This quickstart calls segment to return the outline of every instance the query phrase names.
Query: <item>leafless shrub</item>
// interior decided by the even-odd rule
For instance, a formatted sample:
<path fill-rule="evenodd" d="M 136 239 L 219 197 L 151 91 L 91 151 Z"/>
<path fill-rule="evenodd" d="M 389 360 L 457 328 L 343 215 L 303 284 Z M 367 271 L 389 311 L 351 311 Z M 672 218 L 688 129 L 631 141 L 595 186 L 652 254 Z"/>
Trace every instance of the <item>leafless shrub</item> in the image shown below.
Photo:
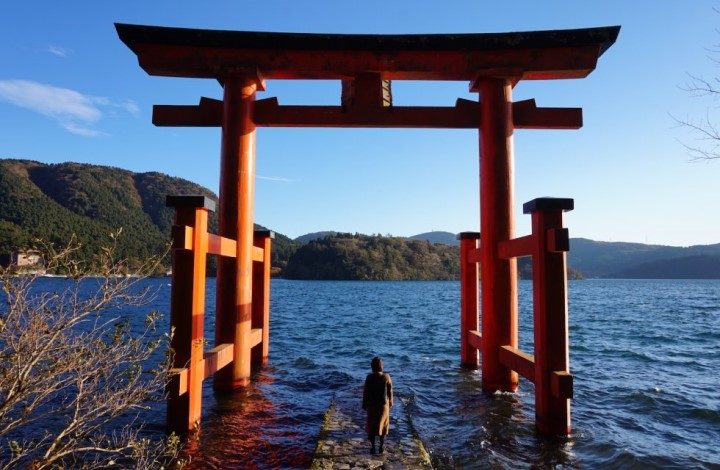
<path fill-rule="evenodd" d="M 154 440 L 143 435 L 142 413 L 152 401 L 160 399 L 168 377 L 169 358 L 152 361 L 162 350 L 169 351 L 169 337 L 155 331 L 159 313 L 148 313 L 143 327 L 132 327 L 125 309 L 145 305 L 153 299 L 154 291 L 143 287 L 142 280 L 158 260 L 152 260 L 129 272 L 126 262 L 113 259 L 114 244 L 93 260 L 78 260 L 75 255 L 79 245 L 74 242 L 58 251 L 51 245 L 43 245 L 48 272 L 61 273 L 68 277 L 67 288 L 61 292 L 50 292 L 37 288 L 38 278 L 34 276 L 12 277 L 0 271 L 0 299 L 4 303 L 0 308 L 0 469 L 21 468 L 162 468 L 177 463 L 180 442 L 175 436 Z"/>
<path fill-rule="evenodd" d="M 687 129 L 694 138 L 695 144 L 680 143 L 687 149 L 692 161 L 720 159 L 720 130 L 717 126 L 715 120 L 712 116 L 712 108 L 708 105 L 704 118 L 693 118 L 689 117 L 681 118 L 671 116 L 680 127 Z M 688 74 L 688 82 L 680 88 L 687 92 L 692 97 L 709 99 L 715 102 L 720 96 L 720 78 L 716 77 L 711 80 L 695 75 Z M 708 59 L 716 65 L 720 65 L 718 58 L 720 54 L 720 44 L 708 49 Z M 717 14 L 720 10 L 714 9 Z"/>

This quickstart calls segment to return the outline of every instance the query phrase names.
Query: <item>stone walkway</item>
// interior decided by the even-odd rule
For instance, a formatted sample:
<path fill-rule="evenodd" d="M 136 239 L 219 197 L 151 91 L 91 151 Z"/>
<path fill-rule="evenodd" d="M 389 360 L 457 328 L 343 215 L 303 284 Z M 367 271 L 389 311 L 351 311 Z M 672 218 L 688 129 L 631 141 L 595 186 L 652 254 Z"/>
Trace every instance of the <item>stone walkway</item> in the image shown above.
<path fill-rule="evenodd" d="M 402 399 L 396 396 L 394 405 L 391 409 L 391 423 L 389 435 L 385 438 L 385 450 L 383 454 L 371 454 L 369 442 L 364 431 L 365 414 L 360 405 L 360 395 L 341 394 L 335 397 L 326 414 L 319 440 L 315 452 L 311 470 L 322 470 L 381 469 L 385 470 L 408 469 L 428 469 L 432 468 L 428 454 L 414 432 Z"/>

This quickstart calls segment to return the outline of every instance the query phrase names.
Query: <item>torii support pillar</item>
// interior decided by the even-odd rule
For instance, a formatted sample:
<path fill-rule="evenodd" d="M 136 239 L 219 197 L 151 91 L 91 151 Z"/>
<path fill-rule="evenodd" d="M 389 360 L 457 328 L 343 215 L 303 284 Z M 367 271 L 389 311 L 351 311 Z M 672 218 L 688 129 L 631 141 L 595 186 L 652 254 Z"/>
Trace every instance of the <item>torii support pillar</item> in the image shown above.
<path fill-rule="evenodd" d="M 215 389 L 230 390 L 248 385 L 251 373 L 251 355 L 253 252 L 254 229 L 253 218 L 254 206 L 255 150 L 256 131 L 252 116 L 257 88 L 263 89 L 262 80 L 257 74 L 225 78 L 224 83 L 219 209 L 219 235 L 237 241 L 237 256 L 233 259 L 220 259 L 218 264 L 215 344 L 234 343 L 233 365 L 218 372 L 214 378 Z"/>
<path fill-rule="evenodd" d="M 175 226 L 192 228 L 191 250 L 184 250 L 174 245 L 172 256 L 171 316 L 170 320 L 172 333 L 171 347 L 174 352 L 173 367 L 175 371 L 187 370 L 188 376 L 174 375 L 167 385 L 168 398 L 167 407 L 167 428 L 169 432 L 186 432 L 194 428 L 200 421 L 201 409 L 202 382 L 204 378 L 204 367 L 203 363 L 204 349 L 203 333 L 204 325 L 206 260 L 208 249 L 208 212 L 214 210 L 214 202 L 203 196 L 180 197 L 170 196 L 167 200 L 167 206 L 175 208 Z M 181 388 L 186 389 L 186 393 L 178 393 Z"/>
<path fill-rule="evenodd" d="M 482 287 L 482 387 L 486 392 L 503 391 L 516 391 L 518 384 L 518 374 L 502 364 L 499 356 L 501 346 L 508 345 L 518 348 L 517 296 L 517 267 L 515 259 L 503 259 L 499 257 L 498 246 L 500 242 L 512 239 L 514 235 L 513 202 L 513 147 L 512 84 L 508 79 L 482 78 L 475 82 L 473 89 L 480 92 L 480 221 L 482 237 L 480 256 Z"/>
<path fill-rule="evenodd" d="M 542 433 L 564 435 L 570 433 L 570 401 L 573 386 L 572 376 L 569 372 L 568 308 L 567 297 L 566 253 L 569 249 L 569 237 L 567 229 L 563 228 L 563 212 L 573 209 L 574 203 L 572 199 L 539 198 L 523 205 L 524 213 L 532 215 L 533 247 L 532 251 L 533 267 L 533 286 L 534 332 L 536 425 Z"/>
<path fill-rule="evenodd" d="M 460 244 L 461 298 L 461 360 L 462 366 L 471 369 L 477 369 L 479 364 L 478 353 L 481 349 L 481 336 L 478 330 L 479 310 L 478 296 L 479 292 L 479 272 L 478 265 L 480 253 L 477 245 L 480 238 L 480 233 L 474 232 L 464 232 L 459 234 Z"/>
<path fill-rule="evenodd" d="M 253 275 L 252 294 L 253 298 L 252 309 L 252 331 L 262 330 L 262 337 L 261 344 L 252 347 L 252 364 L 264 364 L 267 362 L 269 353 L 269 329 L 270 295 L 271 249 L 271 245 L 275 235 L 274 231 L 264 230 L 256 230 L 254 233 L 254 247 L 262 250 L 262 260 L 256 259 L 253 268 Z"/>

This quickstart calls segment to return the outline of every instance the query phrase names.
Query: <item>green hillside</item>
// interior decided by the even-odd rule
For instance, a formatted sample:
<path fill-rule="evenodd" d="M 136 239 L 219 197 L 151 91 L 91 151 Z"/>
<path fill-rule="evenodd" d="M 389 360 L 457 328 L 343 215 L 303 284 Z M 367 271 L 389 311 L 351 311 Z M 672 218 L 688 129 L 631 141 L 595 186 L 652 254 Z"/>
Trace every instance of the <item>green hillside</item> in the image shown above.
<path fill-rule="evenodd" d="M 426 241 L 405 239 L 400 237 L 390 237 L 342 234 L 313 240 L 299 248 L 290 258 L 283 276 L 290 279 L 380 280 L 439 280 L 459 278 L 459 255 L 458 248 L 440 244 L 434 245 Z"/>
<path fill-rule="evenodd" d="M 139 260 L 162 253 L 168 241 L 174 214 L 174 210 L 165 207 L 165 196 L 200 194 L 217 201 L 217 196 L 208 189 L 186 180 L 155 172 L 137 173 L 111 167 L 75 163 L 47 164 L 26 160 L 0 159 L 0 253 L 5 259 L 14 249 L 32 247 L 38 238 L 61 246 L 66 245 L 74 234 L 82 244 L 80 255 L 88 258 L 110 243 L 110 234 L 122 228 L 124 234 L 119 238 L 118 256 L 126 259 Z M 273 265 L 282 266 L 296 246 L 289 238 L 277 234 L 273 248 Z M 217 233 L 217 216 L 211 212 L 209 224 L 211 232 Z M 214 257 L 209 257 L 210 268 L 214 266 Z"/>
<path fill-rule="evenodd" d="M 174 211 L 165 207 L 165 196 L 200 194 L 217 201 L 217 197 L 208 189 L 186 180 L 155 172 L 137 173 L 117 168 L 79 163 L 46 164 L 27 160 L 0 159 L 0 261 L 6 263 L 14 249 L 33 247 L 39 238 L 64 247 L 75 234 L 82 245 L 79 255 L 88 258 L 110 243 L 110 235 L 122 227 L 123 233 L 119 240 L 117 256 L 131 260 L 141 260 L 163 252 L 169 240 Z M 430 232 L 409 238 L 342 234 L 334 232 L 317 232 L 292 240 L 277 233 L 272 250 L 273 274 L 295 279 L 457 279 L 459 275 L 459 250 L 455 236 L 448 232 Z M 685 247 L 675 247 L 634 243 L 604 242 L 573 238 L 568 256 L 569 278 L 594 277 L 637 278 L 720 278 L 720 244 Z M 519 260 L 518 269 L 521 278 L 531 278 L 530 258 Z M 217 233 L 217 216 L 212 212 L 209 223 L 211 232 Z M 208 257 L 208 272 L 214 275 L 215 257 Z M 170 268 L 168 259 L 163 268 Z"/>

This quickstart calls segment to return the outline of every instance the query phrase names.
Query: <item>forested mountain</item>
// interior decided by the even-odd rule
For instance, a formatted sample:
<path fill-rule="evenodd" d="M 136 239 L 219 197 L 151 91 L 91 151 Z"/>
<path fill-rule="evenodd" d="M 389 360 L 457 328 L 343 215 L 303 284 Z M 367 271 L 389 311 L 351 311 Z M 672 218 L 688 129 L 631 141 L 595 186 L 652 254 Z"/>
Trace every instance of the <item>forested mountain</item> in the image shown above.
<path fill-rule="evenodd" d="M 293 279 L 379 280 L 432 280 L 455 279 L 459 278 L 459 254 L 457 248 L 442 244 L 433 245 L 426 241 L 405 239 L 400 237 L 388 237 L 353 234 L 338 234 L 313 240 L 302 246 L 291 256 L 282 277 Z"/>
<path fill-rule="evenodd" d="M 166 195 L 201 194 L 217 201 L 217 197 L 209 190 L 189 181 L 155 172 L 137 173 L 110 167 L 77 163 L 47 164 L 26 160 L 0 159 L 0 260 L 6 263 L 9 255 L 15 249 L 32 247 L 38 238 L 64 247 L 75 233 L 82 245 L 80 256 L 88 257 L 110 243 L 110 234 L 122 228 L 117 255 L 124 258 L 140 260 L 162 252 L 169 240 L 174 211 L 164 206 Z M 447 232 L 429 232 L 408 238 L 342 234 L 330 231 L 308 234 L 295 241 L 277 233 L 272 248 L 274 274 L 297 279 L 455 279 L 459 276 L 459 251 L 455 234 Z M 573 237 L 567 264 L 587 277 L 640 278 L 720 278 L 720 244 L 684 248 L 619 242 L 599 242 Z M 517 267 L 522 278 L 531 276 L 529 258 L 522 258 Z M 210 232 L 217 233 L 216 213 L 210 213 Z M 215 257 L 209 257 L 209 272 L 213 273 Z M 580 275 L 571 269 L 571 278 Z"/>
<path fill-rule="evenodd" d="M 62 246 L 66 245 L 74 234 L 82 244 L 80 255 L 87 258 L 110 243 L 110 234 L 122 228 L 123 234 L 119 239 L 117 256 L 124 258 L 140 260 L 163 252 L 169 238 L 174 215 L 173 209 L 165 207 L 165 196 L 170 195 L 185 195 L 200 194 L 217 201 L 217 196 L 208 189 L 186 180 L 155 172 L 137 173 L 112 167 L 75 163 L 47 164 L 26 160 L 0 159 L 0 253 L 6 257 L 15 249 L 31 247 L 37 238 Z M 282 265 L 296 245 L 290 239 L 278 234 L 273 245 L 273 260 L 275 265 Z M 217 233 L 217 216 L 211 212 L 209 223 L 211 233 Z"/>

